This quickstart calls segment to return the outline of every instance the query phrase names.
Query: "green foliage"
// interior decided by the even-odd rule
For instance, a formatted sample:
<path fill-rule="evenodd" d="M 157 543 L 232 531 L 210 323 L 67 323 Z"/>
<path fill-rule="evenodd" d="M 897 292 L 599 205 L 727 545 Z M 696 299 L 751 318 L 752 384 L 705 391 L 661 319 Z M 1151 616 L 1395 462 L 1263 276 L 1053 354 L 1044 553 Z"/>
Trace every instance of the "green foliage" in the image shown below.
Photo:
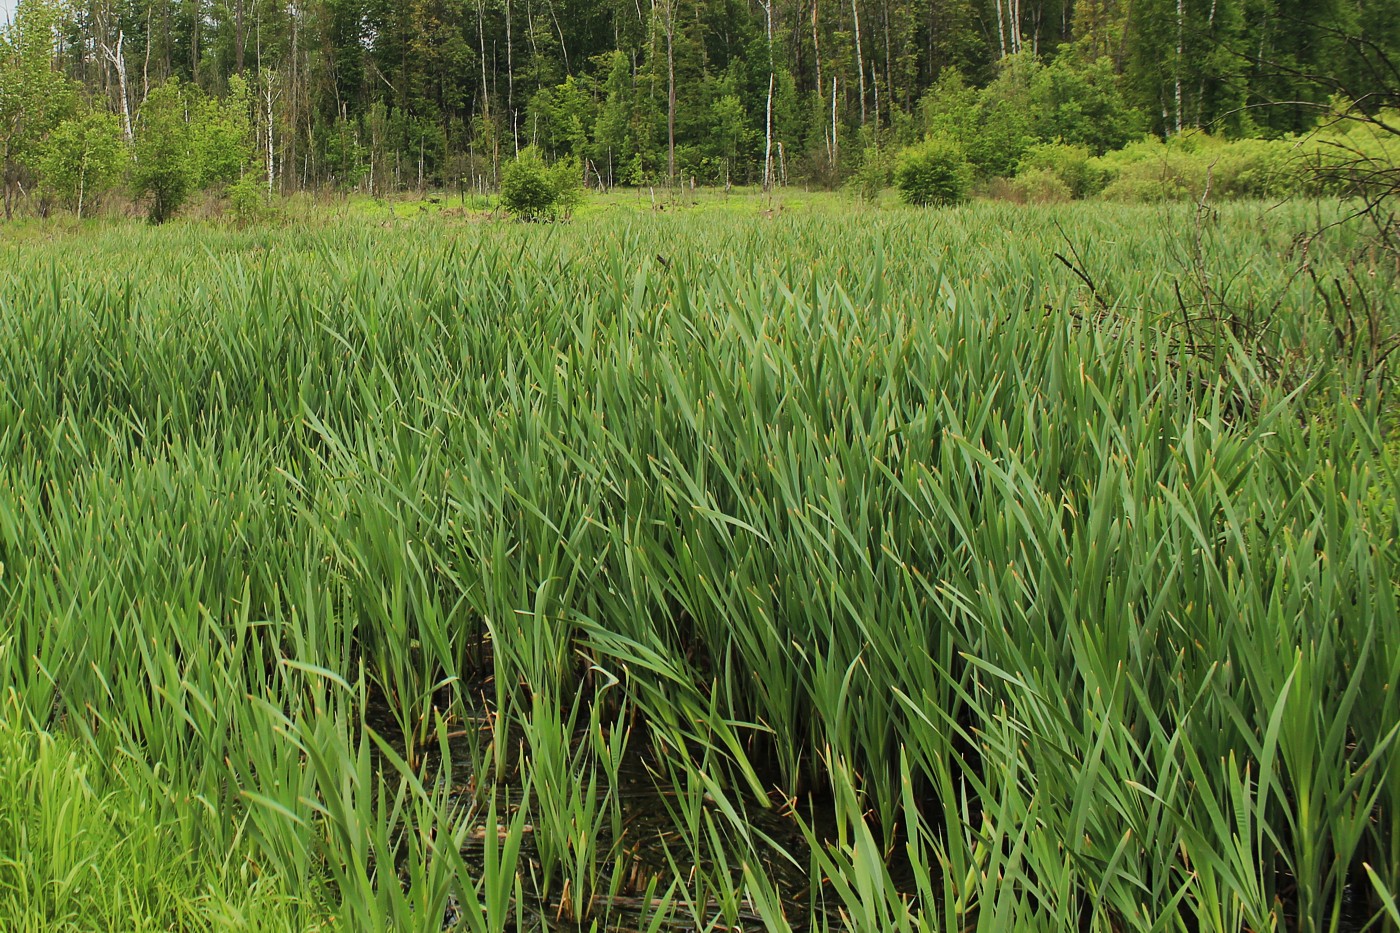
<path fill-rule="evenodd" d="M 230 78 L 228 92 L 222 100 L 204 95 L 196 88 L 186 87 L 190 142 L 196 173 L 195 187 L 208 188 L 233 184 L 253 159 L 253 132 L 251 118 L 252 101 L 249 86 L 241 76 L 235 75 Z"/>
<path fill-rule="evenodd" d="M 270 121 L 283 188 L 371 185 L 377 194 L 417 187 L 455 187 L 460 178 L 496 186 L 502 162 L 528 140 L 547 161 L 573 156 L 609 182 L 655 180 L 669 175 L 667 152 L 672 121 L 679 167 L 702 183 L 759 181 L 771 99 L 772 141 L 786 177 L 836 188 L 861 168 L 856 133 L 878 125 L 897 147 L 931 134 L 960 140 L 981 181 L 1011 176 L 1028 146 L 1058 140 L 1104 154 L 1149 132 L 1167 136 L 1198 128 L 1229 137 L 1299 135 L 1314 126 L 1331 93 L 1342 90 L 1371 110 L 1395 99 L 1397 76 L 1383 62 L 1400 60 L 1400 19 L 1393 0 L 1058 0 L 1016 4 L 978 0 L 921 0 L 917 3 L 811 3 L 798 10 L 730 0 L 549 4 L 517 12 L 509 0 L 469 3 L 324 0 L 301 13 L 257 13 L 219 1 L 204 13 L 180 3 L 130 4 L 98 15 L 62 0 L 23 0 L 0 63 L 0 138 L 14 137 L 6 168 L 9 200 L 34 189 L 34 143 L 61 120 L 64 95 L 33 91 L 66 75 L 81 76 L 87 96 L 121 112 L 114 39 L 122 35 L 130 102 L 139 107 L 150 77 L 169 75 L 213 93 L 255 74 L 257 125 Z M 197 139 L 200 186 L 218 188 L 237 179 L 241 113 L 200 113 L 205 101 L 191 93 L 188 104 Z M 667 120 L 673 82 L 675 119 Z"/>
<path fill-rule="evenodd" d="M 871 144 L 863 151 L 861 164 L 852 180 L 851 185 L 862 200 L 869 202 L 877 202 L 884 189 L 894 184 L 896 161 L 890 150 Z"/>
<path fill-rule="evenodd" d="M 1319 130 L 1300 139 L 1295 145 L 1296 157 L 1289 160 L 1288 164 L 1299 189 L 1312 194 L 1374 198 L 1394 195 L 1400 187 L 1400 136 L 1390 128 L 1400 125 L 1400 111 L 1386 110 L 1369 116 L 1359 112 L 1357 106 L 1345 101 L 1334 101 L 1332 110 Z"/>
<path fill-rule="evenodd" d="M 1086 146 L 1057 143 L 1044 143 L 1030 147 L 1022 156 L 1017 168 L 1017 181 L 1032 173 L 1040 173 L 1054 178 L 1070 197 L 1078 199 L 1097 193 L 1108 180 L 1091 166 L 1091 153 Z"/>
<path fill-rule="evenodd" d="M 359 184 L 369 172 L 369 150 L 361 141 L 357 127 L 348 121 L 342 121 L 337 123 L 325 146 L 325 166 L 329 174 L 329 180 L 335 187 L 343 189 L 351 188 Z"/>
<path fill-rule="evenodd" d="M 298 930 L 333 912 L 351 929 L 438 930 L 454 897 L 458 930 L 499 933 L 563 915 L 574 928 L 684 929 L 795 926 L 783 912 L 821 878 L 828 926 L 864 930 L 1329 930 L 1336 916 L 1391 917 L 1368 893 L 1400 890 L 1396 724 L 1400 719 L 1400 531 L 1395 510 L 1394 397 L 1366 368 L 1381 351 L 1325 311 L 1340 279 L 1386 333 L 1397 326 L 1396 269 L 1379 262 L 1346 279 L 1357 231 L 1333 226 L 1308 251 L 1320 285 L 1294 271 L 1293 234 L 1346 216 L 1346 204 L 1068 205 L 1045 211 L 982 203 L 957 212 L 880 211 L 853 225 L 840 198 L 757 225 L 751 211 L 590 216 L 563 230 L 425 218 L 369 231 L 358 221 L 260 228 L 121 226 L 7 239 L 0 285 L 0 560 L 0 697 L 16 708 L 0 740 L 0 929 L 190 929 L 254 925 L 260 893 Z M 1097 286 L 1094 294 L 1053 257 L 1070 239 Z M 1207 243 L 1199 278 L 1171 256 Z"/>
<path fill-rule="evenodd" d="M 166 222 L 179 208 L 200 180 L 201 162 L 194 147 L 195 135 L 185 118 L 185 98 L 178 80 L 172 79 L 152 89 L 141 109 L 134 147 L 134 164 L 132 172 L 132 186 L 136 194 L 150 197 L 149 220 L 156 224 Z"/>
<path fill-rule="evenodd" d="M 978 89 L 970 85 L 961 71 L 956 68 L 946 68 L 941 73 L 936 82 L 925 91 L 919 102 L 919 113 L 923 131 L 926 135 L 958 140 L 965 145 L 975 136 L 977 128 L 977 112 L 980 93 Z"/>
<path fill-rule="evenodd" d="M 1107 181 L 1101 195 L 1109 200 L 1146 201 L 1198 199 L 1208 192 L 1212 198 L 1271 198 L 1306 189 L 1308 183 L 1304 160 L 1296 143 L 1283 140 L 1227 140 L 1196 132 L 1182 134 L 1165 141 L 1152 136 L 1090 161 L 1089 170 Z"/>
<path fill-rule="evenodd" d="M 19 0 L 12 23 L 0 33 L 0 172 L 3 182 L 4 208 L 7 217 L 11 215 L 19 187 L 28 182 L 44 153 L 45 136 L 73 111 L 76 99 L 73 85 L 55 66 L 55 46 L 63 7 L 55 0 Z"/>
<path fill-rule="evenodd" d="M 129 162 L 129 155 L 117 116 L 99 111 L 89 111 L 68 119 L 56 127 L 43 143 L 38 165 L 43 191 L 77 212 L 79 217 L 122 179 Z"/>
<path fill-rule="evenodd" d="M 905 203 L 921 206 L 940 206 L 956 204 L 966 199 L 972 183 L 972 169 L 961 147 L 956 141 L 942 137 L 931 137 L 922 143 L 904 150 L 898 154 L 893 178 Z"/>
<path fill-rule="evenodd" d="M 1123 100 L 1111 63 L 1106 58 L 1082 65 L 1073 55 L 1062 56 L 1047 66 L 1028 51 L 1004 58 L 995 79 L 981 90 L 968 86 L 959 71 L 948 69 L 921 99 L 920 109 L 926 132 L 960 141 L 979 177 L 1010 176 L 1016 172 L 1024 154 L 1034 146 L 1054 142 L 1085 147 L 1095 154 L 1115 148 L 1142 134 L 1140 115 Z"/>
<path fill-rule="evenodd" d="M 531 138 L 543 149 L 560 156 L 569 156 L 580 161 L 588 157 L 590 145 L 590 129 L 595 123 L 595 108 L 590 87 L 570 74 L 561 85 L 538 90 L 531 98 L 526 116 Z"/>
<path fill-rule="evenodd" d="M 742 101 L 738 95 L 730 93 L 720 97 L 710 106 L 714 129 L 711 145 L 722 166 L 718 181 L 726 182 L 731 180 L 736 170 L 750 159 L 753 149 L 762 139 L 750 127 L 750 122 Z"/>
<path fill-rule="evenodd" d="M 581 201 L 582 193 L 579 164 L 572 160 L 561 160 L 552 165 L 546 165 L 537 149 L 528 146 L 503 170 L 501 184 L 501 204 L 506 210 L 520 218 L 529 221 L 567 219 Z"/>
<path fill-rule="evenodd" d="M 1032 83 L 1044 68 L 1030 51 L 1026 51 L 1003 59 L 999 64 L 997 77 L 979 93 L 973 124 L 966 131 L 965 151 L 980 178 L 1010 176 L 1025 150 L 1044 138 L 1040 123 L 1044 116 L 1035 110 L 1036 103 L 1032 91 Z"/>
<path fill-rule="evenodd" d="M 216 929 L 236 915 L 239 929 L 269 933 L 290 929 L 329 930 L 331 905 L 317 902 L 313 891 L 290 891 L 275 878 L 245 875 L 243 868 L 259 854 L 248 839 L 222 845 L 217 815 L 203 808 L 174 809 L 140 769 L 118 754 L 105 759 L 86 743 L 26 728 L 24 712 L 8 696 L 0 710 L 0 863 L 0 924 L 7 930 L 97 929 L 152 933 L 174 929 Z"/>
<path fill-rule="evenodd" d="M 1298 3 L 1293 0 L 1274 0 L 1272 10 L 1248 0 L 1218 0 L 1214 3 L 1184 0 L 1143 0 L 1135 6 L 1116 55 L 1124 72 L 1124 86 L 1132 102 L 1149 122 L 1147 129 L 1162 136 L 1212 125 L 1225 118 L 1237 124 L 1252 79 L 1248 71 L 1267 72 L 1290 69 L 1297 63 L 1273 57 L 1290 34 L 1306 34 L 1321 18 L 1315 8 L 1337 5 L 1331 1 Z M 1247 9 L 1251 5 L 1255 21 L 1253 44 L 1245 37 Z M 1254 78 L 1260 89 L 1273 83 L 1261 73 Z M 1298 89 L 1311 82 L 1294 80 Z M 1256 66 L 1251 63 L 1261 56 L 1265 60 Z"/>
<path fill-rule="evenodd" d="M 1062 178 L 1052 171 L 1042 168 L 1022 169 L 1010 182 L 1007 189 L 1013 199 L 1019 203 L 1047 204 L 1069 201 L 1075 197 L 1072 189 Z"/>
<path fill-rule="evenodd" d="M 227 189 L 230 210 L 235 220 L 240 224 L 245 225 L 266 218 L 272 209 L 265 179 L 251 173 L 246 173 Z"/>
<path fill-rule="evenodd" d="M 643 180 L 642 162 L 639 141 L 645 134 L 640 124 L 640 115 L 627 56 L 618 50 L 600 59 L 600 71 L 606 70 L 605 93 L 594 128 L 594 149 L 599 170 L 605 172 L 610 184 L 641 184 Z"/>
<path fill-rule="evenodd" d="M 1118 148 L 1141 136 L 1145 129 L 1141 113 L 1129 105 L 1121 92 L 1112 61 L 1106 57 L 1081 65 L 1073 55 L 1062 55 L 1049 65 L 1036 70 L 1031 80 L 1029 94 L 1031 112 L 1036 115 L 1038 137 L 1045 140 L 1057 140 L 1068 144 L 1085 146 L 1095 155 Z"/>

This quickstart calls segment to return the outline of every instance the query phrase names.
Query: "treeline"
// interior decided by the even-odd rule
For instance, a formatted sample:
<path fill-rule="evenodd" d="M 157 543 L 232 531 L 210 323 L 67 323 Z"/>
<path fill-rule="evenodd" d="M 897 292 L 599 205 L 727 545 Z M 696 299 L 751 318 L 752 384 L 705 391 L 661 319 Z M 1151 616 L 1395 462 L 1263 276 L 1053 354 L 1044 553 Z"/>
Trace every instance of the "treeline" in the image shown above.
<path fill-rule="evenodd" d="M 330 187 L 373 191 L 430 187 L 495 188 L 503 163 L 533 144 L 549 158 L 573 158 L 591 184 L 841 183 L 860 171 L 874 146 L 910 144 L 930 132 L 954 131 L 984 174 L 1013 175 L 1031 146 L 1051 142 L 1083 147 L 1096 156 L 1150 133 L 1167 138 L 1196 128 L 1231 137 L 1278 136 L 1310 127 L 1336 91 L 1378 108 L 1396 85 L 1389 54 L 1400 46 L 1400 0 L 461 0 L 22 0 L 0 43 L 0 127 L 7 211 L 24 197 L 84 202 L 117 178 L 162 108 L 178 112 L 187 128 L 161 144 L 185 147 L 174 185 L 200 186 L 255 175 L 270 192 Z M 135 190 L 152 194 L 152 179 L 131 178 Z"/>

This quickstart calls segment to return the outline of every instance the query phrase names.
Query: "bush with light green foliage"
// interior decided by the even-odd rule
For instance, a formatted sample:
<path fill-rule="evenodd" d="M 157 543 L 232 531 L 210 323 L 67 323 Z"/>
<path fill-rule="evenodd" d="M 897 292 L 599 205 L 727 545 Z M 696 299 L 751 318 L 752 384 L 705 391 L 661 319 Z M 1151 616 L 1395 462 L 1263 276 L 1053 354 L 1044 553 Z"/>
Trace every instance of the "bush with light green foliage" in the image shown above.
<path fill-rule="evenodd" d="M 527 147 L 503 170 L 501 184 L 501 206 L 520 219 L 530 221 L 568 219 L 581 201 L 582 193 L 578 163 L 571 159 L 560 160 L 553 165 L 547 165 L 536 147 Z"/>
<path fill-rule="evenodd" d="M 42 192 L 52 197 L 66 207 L 72 207 L 79 217 L 120 181 L 128 163 L 129 154 L 115 115 L 93 110 L 71 117 L 57 126 L 43 143 L 38 164 Z"/>
<path fill-rule="evenodd" d="M 1373 197 L 1383 191 L 1395 191 L 1400 173 L 1400 134 L 1389 128 L 1400 126 L 1400 112 L 1390 110 L 1368 117 L 1347 100 L 1334 101 L 1332 112 L 1317 132 L 1303 139 L 1297 146 L 1299 163 L 1307 167 L 1310 193 L 1328 195 Z"/>
<path fill-rule="evenodd" d="M 1026 185 L 1042 184 L 1034 179 L 1054 179 L 1069 197 L 1077 199 L 1086 197 L 1097 192 L 1105 182 L 1102 173 L 1091 168 L 1091 152 L 1087 146 L 1058 143 L 1040 144 L 1032 147 L 1024 153 L 1018 165 L 1016 183 Z"/>
<path fill-rule="evenodd" d="M 271 212 L 271 200 L 266 184 L 266 180 L 252 173 L 246 173 L 230 186 L 227 191 L 230 213 L 239 224 L 245 224 L 267 218 Z"/>
<path fill-rule="evenodd" d="M 961 146 L 955 141 L 940 137 L 932 137 L 917 145 L 906 149 L 898 155 L 895 171 L 895 182 L 905 203 L 921 206 L 941 206 L 955 204 L 966 199 L 972 183 L 972 168 Z"/>
<path fill-rule="evenodd" d="M 872 144 L 866 147 L 862 155 L 860 164 L 849 185 L 863 201 L 877 202 L 883 190 L 893 182 L 895 162 L 890 150 Z"/>
<path fill-rule="evenodd" d="M 1043 204 L 1060 203 L 1074 200 L 1074 193 L 1061 178 L 1047 169 L 1037 168 L 1018 173 L 1016 177 L 1010 181 L 1005 190 L 1014 202 L 1023 203 Z"/>
<path fill-rule="evenodd" d="M 1297 144 L 1288 140 L 1227 140 L 1200 132 L 1189 132 L 1165 140 L 1149 137 L 1090 161 L 1089 168 L 1108 179 L 1101 193 L 1108 200 L 1136 201 L 1193 200 L 1208 195 L 1213 198 L 1274 198 L 1308 188 L 1308 182 Z"/>

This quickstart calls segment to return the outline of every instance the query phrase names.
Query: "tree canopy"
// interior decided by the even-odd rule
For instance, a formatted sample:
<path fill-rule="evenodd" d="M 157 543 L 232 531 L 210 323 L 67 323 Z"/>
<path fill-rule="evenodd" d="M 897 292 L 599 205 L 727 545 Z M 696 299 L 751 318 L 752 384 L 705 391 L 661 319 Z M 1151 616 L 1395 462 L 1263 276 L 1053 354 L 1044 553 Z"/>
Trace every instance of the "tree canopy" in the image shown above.
<path fill-rule="evenodd" d="M 1395 90 L 1381 61 L 1400 48 L 1400 0 L 688 0 L 158 0 L 20 0 L 13 25 L 0 35 L 0 140 L 6 207 L 36 187 L 40 162 L 74 171 L 44 139 L 67 121 L 99 113 L 118 116 L 127 145 L 142 146 L 143 123 L 163 125 L 166 82 L 180 82 L 194 185 L 227 185 L 255 169 L 273 190 L 359 185 L 375 191 L 430 186 L 497 188 L 503 166 L 532 146 L 547 160 L 576 160 L 582 178 L 610 184 L 694 180 L 702 184 L 802 179 L 835 185 L 869 163 L 862 151 L 872 144 L 912 145 L 929 134 L 956 140 L 980 176 L 1012 174 L 1032 146 L 1057 143 L 1101 153 L 1151 133 L 1166 138 L 1198 128 L 1232 136 L 1281 135 L 1311 126 L 1336 92 L 1377 106 Z M 69 124 L 60 137 L 71 151 L 91 130 L 98 141 L 111 123 Z"/>

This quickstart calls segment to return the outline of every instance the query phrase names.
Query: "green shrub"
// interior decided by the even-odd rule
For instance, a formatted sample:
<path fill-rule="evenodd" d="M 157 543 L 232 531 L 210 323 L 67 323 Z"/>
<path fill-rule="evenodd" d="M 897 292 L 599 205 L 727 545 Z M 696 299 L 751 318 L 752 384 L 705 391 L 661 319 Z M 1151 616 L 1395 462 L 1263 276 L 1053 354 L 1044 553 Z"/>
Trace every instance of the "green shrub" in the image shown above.
<path fill-rule="evenodd" d="M 1317 132 L 1295 144 L 1289 176 L 1293 189 L 1314 195 L 1357 196 L 1373 197 L 1396 188 L 1400 168 L 1400 137 L 1367 118 L 1358 117 L 1353 106 L 1339 100 L 1334 105 L 1334 112 Z M 1394 127 L 1400 121 L 1400 111 L 1382 110 L 1375 119 Z"/>
<path fill-rule="evenodd" d="M 251 173 L 246 173 L 228 188 L 229 205 L 231 214 L 239 224 L 246 224 L 265 218 L 270 212 L 270 200 L 265 180 Z"/>
<path fill-rule="evenodd" d="M 1271 198 L 1294 192 L 1300 185 L 1300 164 L 1295 142 L 1284 140 L 1226 140 L 1200 132 L 1189 132 L 1164 141 L 1150 137 L 1089 162 L 1090 170 L 1100 172 L 1108 181 L 1101 194 L 1108 200 L 1147 201 L 1198 199 L 1208 192 L 1211 198 Z"/>
<path fill-rule="evenodd" d="M 1070 187 L 1054 172 L 1043 168 L 1034 168 L 1019 173 L 1009 184 L 1009 192 L 1013 200 L 1022 203 L 1058 203 L 1074 200 L 1074 194 Z"/>
<path fill-rule="evenodd" d="M 924 134 L 955 139 L 965 143 L 977 134 L 977 109 L 980 91 L 969 83 L 957 67 L 946 67 L 941 72 L 937 81 L 924 92 L 918 104 L 919 121 Z"/>
<path fill-rule="evenodd" d="M 199 178 L 198 164 L 193 151 L 191 130 L 185 118 L 185 100 L 178 80 L 173 78 L 151 90 L 140 110 L 140 122 L 135 141 L 135 157 L 131 185 L 138 195 L 149 195 L 151 199 L 149 218 L 152 223 L 159 224 L 170 218 L 186 200 Z"/>
<path fill-rule="evenodd" d="M 961 147 L 955 141 L 933 137 L 900 153 L 895 172 L 895 181 L 903 199 L 908 203 L 921 206 L 938 206 L 958 203 L 966 199 L 972 180 L 972 169 Z"/>
<path fill-rule="evenodd" d="M 877 202 L 882 191 L 892 183 L 895 165 L 890 151 L 872 145 L 866 148 L 862 155 L 862 162 L 851 182 L 851 187 L 863 201 Z"/>
<path fill-rule="evenodd" d="M 581 179 L 581 166 L 576 158 L 571 157 L 557 161 L 549 170 L 555 197 L 554 206 L 554 217 L 564 219 L 569 219 L 582 201 L 584 192 Z"/>
<path fill-rule="evenodd" d="M 578 164 L 573 160 L 562 160 L 551 167 L 546 165 L 535 147 L 526 147 L 503 171 L 501 185 L 501 205 L 512 214 L 527 221 L 550 220 L 569 217 L 582 198 Z"/>
<path fill-rule="evenodd" d="M 1291 194 L 1296 186 L 1298 163 L 1294 143 L 1284 140 L 1241 139 L 1201 150 L 1210 161 L 1209 170 L 1212 195 L 1230 198 L 1269 198 Z"/>
<path fill-rule="evenodd" d="M 1194 156 L 1195 140 L 1179 136 L 1169 144 L 1158 138 L 1149 136 L 1122 149 L 1105 154 L 1091 163 L 1108 179 L 1101 196 L 1109 200 L 1136 202 L 1154 202 L 1185 199 L 1203 190 L 1206 176 L 1204 168 Z"/>
<path fill-rule="evenodd" d="M 1024 153 L 1018 165 L 1017 174 L 1018 183 L 1025 176 L 1040 173 L 1053 176 L 1072 198 L 1083 198 L 1098 193 L 1107 182 L 1103 171 L 1091 166 L 1091 154 L 1088 146 L 1059 143 L 1046 143 L 1033 146 Z"/>

